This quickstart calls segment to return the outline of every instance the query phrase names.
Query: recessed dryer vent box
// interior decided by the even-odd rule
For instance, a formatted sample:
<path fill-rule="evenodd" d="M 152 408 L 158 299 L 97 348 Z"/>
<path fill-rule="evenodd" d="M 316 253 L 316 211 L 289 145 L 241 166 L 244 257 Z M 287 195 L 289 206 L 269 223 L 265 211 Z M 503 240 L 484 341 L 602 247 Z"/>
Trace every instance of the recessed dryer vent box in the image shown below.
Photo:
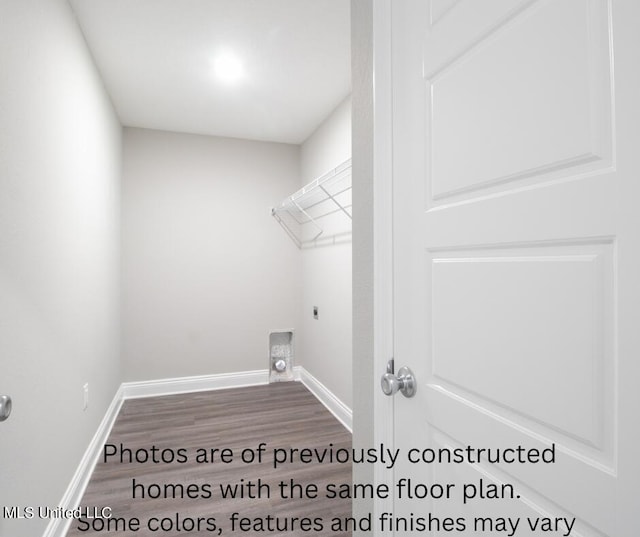
<path fill-rule="evenodd" d="M 293 370 L 294 362 L 294 334 L 292 329 L 288 331 L 272 331 L 269 335 L 269 368 L 270 372 L 269 379 L 270 382 L 277 382 L 294 380 Z"/>

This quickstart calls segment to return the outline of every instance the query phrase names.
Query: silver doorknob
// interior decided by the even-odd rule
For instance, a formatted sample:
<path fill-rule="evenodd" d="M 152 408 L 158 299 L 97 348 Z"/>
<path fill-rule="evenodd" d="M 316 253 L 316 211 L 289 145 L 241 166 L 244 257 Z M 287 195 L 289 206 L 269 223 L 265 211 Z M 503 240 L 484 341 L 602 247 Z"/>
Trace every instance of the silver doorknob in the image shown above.
<path fill-rule="evenodd" d="M 6 395 L 0 395 L 0 422 L 4 421 L 9 418 L 12 408 L 12 401 L 10 396 Z"/>
<path fill-rule="evenodd" d="M 416 383 L 415 378 L 411 370 L 407 367 L 403 367 L 399 369 L 397 376 L 390 372 L 384 374 L 381 379 L 381 387 L 384 394 L 388 396 L 391 396 L 400 391 L 404 396 L 409 398 L 414 396 L 416 392 Z"/>

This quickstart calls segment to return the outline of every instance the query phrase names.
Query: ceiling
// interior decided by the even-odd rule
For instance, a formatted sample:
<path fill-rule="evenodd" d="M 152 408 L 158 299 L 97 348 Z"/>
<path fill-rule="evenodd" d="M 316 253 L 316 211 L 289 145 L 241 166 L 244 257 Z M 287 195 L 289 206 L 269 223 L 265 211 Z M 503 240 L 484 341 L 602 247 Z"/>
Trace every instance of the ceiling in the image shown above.
<path fill-rule="evenodd" d="M 349 0 L 70 0 L 95 61 L 123 125 L 171 131 L 300 144 L 350 92 L 350 37 Z M 218 55 L 225 52 L 234 55 L 242 65 L 243 74 L 236 82 L 220 81 L 214 73 L 214 64 Z"/>

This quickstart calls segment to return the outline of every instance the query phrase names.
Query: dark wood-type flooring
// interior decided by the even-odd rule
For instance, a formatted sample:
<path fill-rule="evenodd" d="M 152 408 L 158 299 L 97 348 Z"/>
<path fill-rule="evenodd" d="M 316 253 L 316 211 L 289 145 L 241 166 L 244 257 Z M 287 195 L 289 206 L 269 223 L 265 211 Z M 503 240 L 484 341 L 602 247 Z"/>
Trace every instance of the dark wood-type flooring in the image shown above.
<path fill-rule="evenodd" d="M 331 531 L 330 524 L 333 517 L 351 517 L 351 499 L 326 499 L 323 488 L 330 483 L 351 483 L 351 463 L 324 463 L 303 464 L 297 456 L 294 463 L 273 469 L 272 448 L 335 448 L 351 449 L 351 435 L 314 397 L 303 385 L 295 381 L 261 386 L 128 400 L 124 403 L 106 443 L 117 446 L 119 452 L 105 463 L 101 458 L 93 473 L 81 503 L 82 507 L 99 508 L 110 507 L 114 518 L 140 520 L 140 530 L 115 531 L 114 519 L 108 532 L 103 519 L 86 531 L 74 520 L 66 536 L 105 535 L 112 537 L 151 536 L 268 535 L 351 535 L 350 531 Z M 124 464 L 120 462 L 120 444 L 135 456 L 137 450 L 146 450 L 150 457 L 152 445 L 158 448 L 157 459 L 163 449 L 184 449 L 188 463 L 129 463 L 127 451 Z M 268 531 L 265 519 L 263 532 L 254 526 L 256 518 L 266 519 L 270 515 L 290 525 L 292 517 L 323 518 L 323 532 L 313 528 L 290 531 Z M 259 479 L 269 485 L 271 494 L 267 497 L 263 486 L 261 498 L 221 499 L 219 485 L 255 482 Z M 182 484 L 185 498 L 172 498 L 172 488 L 168 489 L 170 498 L 133 498 L 133 480 L 144 485 Z M 288 483 L 292 479 L 301 485 L 318 484 L 318 498 L 282 499 L 277 485 L 281 481 Z M 197 448 L 234 450 L 234 462 L 195 463 Z M 256 449 L 261 442 L 268 443 L 263 464 L 244 464 L 239 457 L 245 448 Z M 250 526 L 232 532 L 229 517 L 235 512 L 251 520 Z M 167 517 L 164 530 L 152 532 L 146 525 L 151 518 L 160 520 Z M 191 496 L 207 495 L 205 484 L 210 485 L 211 498 L 190 498 L 186 496 L 189 484 Z M 203 520 L 199 531 L 190 527 L 200 516 Z M 215 532 L 206 519 L 215 518 Z M 177 526 L 176 512 L 185 523 Z M 159 487 L 152 487 L 152 495 L 158 495 Z"/>

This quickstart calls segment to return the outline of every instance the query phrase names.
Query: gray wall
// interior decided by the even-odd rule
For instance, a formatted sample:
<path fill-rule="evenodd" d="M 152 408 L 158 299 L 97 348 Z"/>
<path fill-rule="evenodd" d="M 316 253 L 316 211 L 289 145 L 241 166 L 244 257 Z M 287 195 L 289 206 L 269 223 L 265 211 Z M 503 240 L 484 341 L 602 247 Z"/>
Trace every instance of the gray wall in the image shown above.
<path fill-rule="evenodd" d="M 123 208 L 123 351 L 126 381 L 155 379 L 264 369 L 268 367 L 268 334 L 271 329 L 296 328 L 298 324 L 301 288 L 299 251 L 269 213 L 269 207 L 299 188 L 298 146 L 126 128 L 124 138 Z"/>
<path fill-rule="evenodd" d="M 66 0 L 2 0 L 0 8 L 0 392 L 13 396 L 13 415 L 0 426 L 0 506 L 57 506 L 120 381 L 118 308 L 119 294 L 119 193 L 121 129 Z M 47 520 L 13 521 L 0 518 L 0 536 L 31 537 L 43 533 Z M 88 409 L 83 411 L 82 385 L 89 382 L 90 400 Z"/>
<path fill-rule="evenodd" d="M 352 318 L 351 265 L 352 247 L 350 242 L 302 250 L 302 306 L 300 350 L 301 363 L 308 371 L 328 388 L 347 406 L 352 407 Z M 337 107 L 304 143 L 300 152 L 302 185 L 321 176 L 351 157 L 351 101 L 350 97 Z M 341 229 L 346 218 L 341 212 L 321 220 L 328 226 L 335 224 L 336 229 Z M 319 318 L 315 320 L 312 314 L 314 305 L 319 307 Z M 331 218 L 337 222 L 327 222 Z"/>

